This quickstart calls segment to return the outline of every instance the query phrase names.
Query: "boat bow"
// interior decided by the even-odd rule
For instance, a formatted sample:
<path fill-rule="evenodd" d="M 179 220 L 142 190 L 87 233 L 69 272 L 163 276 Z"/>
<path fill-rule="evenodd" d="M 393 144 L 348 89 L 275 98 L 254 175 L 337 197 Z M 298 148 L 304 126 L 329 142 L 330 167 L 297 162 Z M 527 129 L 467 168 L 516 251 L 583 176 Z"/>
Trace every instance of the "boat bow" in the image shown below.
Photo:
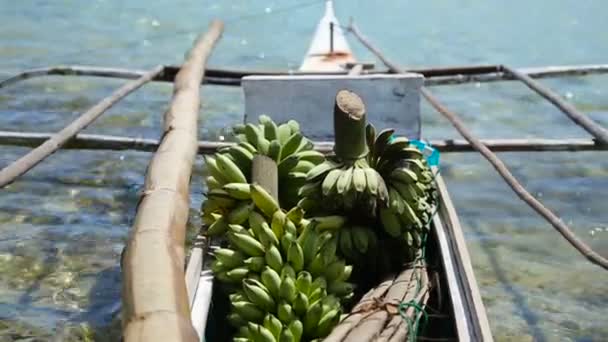
<path fill-rule="evenodd" d="M 329 0 L 326 3 L 325 15 L 320 19 L 314 35 L 304 59 L 300 68 L 301 71 L 317 72 L 326 72 L 345 71 L 345 63 L 354 63 L 355 59 L 347 42 L 340 24 L 334 14 L 333 1 Z"/>

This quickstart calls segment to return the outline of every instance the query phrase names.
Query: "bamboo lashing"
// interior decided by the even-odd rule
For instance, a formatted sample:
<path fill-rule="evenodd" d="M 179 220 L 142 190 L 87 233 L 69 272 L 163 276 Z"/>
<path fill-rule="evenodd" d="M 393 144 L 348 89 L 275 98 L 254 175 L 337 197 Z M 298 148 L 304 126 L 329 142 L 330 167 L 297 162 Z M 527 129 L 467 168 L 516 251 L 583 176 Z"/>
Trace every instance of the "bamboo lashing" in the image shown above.
<path fill-rule="evenodd" d="M 197 150 L 198 117 L 200 106 L 200 87 L 208 57 L 223 31 L 223 23 L 213 20 L 206 34 L 200 35 L 175 78 L 174 91 L 170 106 L 164 116 L 161 142 L 148 167 L 143 193 L 137 208 L 137 212 L 121 265 L 123 272 L 122 302 L 123 335 L 125 341 L 200 341 L 191 323 L 189 303 L 184 277 L 184 246 L 189 207 L 189 186 L 192 169 Z"/>
<path fill-rule="evenodd" d="M 145 73 L 136 80 L 129 82 L 118 89 L 112 94 L 96 104 L 70 123 L 57 133 L 49 137 L 49 139 L 19 159 L 0 170 L 0 189 L 8 185 L 59 149 L 67 142 L 99 117 L 110 108 L 123 98 L 150 81 L 163 70 L 162 66 L 157 66 L 150 71 Z"/>
<path fill-rule="evenodd" d="M 545 152 L 608 151 L 608 145 L 601 144 L 591 139 L 549 139 L 529 138 L 527 139 L 486 139 L 480 140 L 486 147 L 495 152 Z M 149 152 L 155 152 L 160 142 L 156 139 L 138 138 L 91 134 L 78 134 L 64 145 L 61 149 L 108 150 L 120 151 L 127 150 Z M 51 137 L 52 133 L 22 132 L 0 131 L 0 145 L 5 145 L 27 147 L 35 147 Z M 477 152 L 465 139 L 433 139 L 428 142 L 436 149 L 443 153 Z M 198 141 L 198 154 L 214 154 L 218 149 L 231 146 L 232 142 L 204 141 Z M 314 143 L 316 150 L 325 153 L 330 153 L 333 148 L 333 142 L 325 141 L 318 141 Z"/>
<path fill-rule="evenodd" d="M 479 152 L 484 156 L 503 178 L 505 181 L 518 196 L 544 218 L 576 249 L 591 262 L 607 270 L 608 270 L 608 260 L 591 249 L 588 245 L 578 238 L 564 222 L 527 191 L 517 180 L 511 173 L 504 163 L 464 126 L 461 120 L 457 115 L 446 108 L 432 95 L 428 89 L 422 87 L 420 91 L 424 98 L 453 125 L 460 134 Z M 405 71 L 395 64 L 392 63 L 363 36 L 354 24 L 347 29 L 352 32 L 358 39 L 365 46 L 389 68 L 396 73 L 405 73 Z"/>

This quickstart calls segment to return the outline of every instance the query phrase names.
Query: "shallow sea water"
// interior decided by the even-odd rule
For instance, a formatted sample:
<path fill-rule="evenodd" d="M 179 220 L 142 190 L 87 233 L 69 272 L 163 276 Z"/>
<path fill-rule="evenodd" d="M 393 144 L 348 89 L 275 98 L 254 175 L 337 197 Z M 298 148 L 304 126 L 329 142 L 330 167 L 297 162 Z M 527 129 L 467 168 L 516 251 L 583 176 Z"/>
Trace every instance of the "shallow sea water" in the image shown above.
<path fill-rule="evenodd" d="M 0 193 L 0 341 L 75 340 L 112 340 L 107 327 L 117 327 L 115 314 L 120 308 L 120 281 L 119 256 L 127 236 L 150 154 L 137 152 L 60 151 Z M 282 70 L 297 69 L 323 7 L 323 1 L 126 1 L 95 0 L 23 1 L 0 0 L 0 79 L 20 70 L 58 64 L 97 65 L 146 69 L 158 64 L 179 64 L 198 33 L 206 29 L 212 17 L 226 20 L 226 30 L 210 61 L 210 66 Z M 441 155 L 441 168 L 463 224 L 476 274 L 496 341 L 608 341 L 608 274 L 584 260 L 553 229 L 520 201 L 482 158 L 473 153 Z M 441 1 L 411 2 L 392 0 L 381 2 L 337 0 L 335 8 L 343 23 L 353 16 L 361 30 L 393 60 L 412 67 L 502 63 L 517 67 L 548 65 L 607 63 L 608 51 L 607 2 L 599 0 L 527 1 Z M 500 155 L 526 187 L 565 220 L 587 242 L 608 258 L 608 156 L 607 152 L 504 153 Z M 509 82 L 434 88 L 434 92 L 480 137 L 508 138 L 525 137 L 566 138 L 587 137 L 585 132 L 521 84 Z M 54 132 L 124 82 L 91 78 L 50 78 L 26 81 L 0 91 L 0 130 Z M 86 132 L 158 139 L 161 118 L 173 91 L 170 84 L 149 84 L 123 101 L 88 128 Z M 199 133 L 204 139 L 218 139 L 224 128 L 242 119 L 242 95 L 239 88 L 204 86 Z M 608 75 L 542 81 L 601 124 L 608 125 Z M 423 102 L 423 136 L 429 139 L 459 137 L 446 121 Z M 198 160 L 192 185 L 191 234 L 199 224 L 197 211 L 202 199 L 202 160 Z M 26 153 L 29 149 L 0 146 L 0 168 Z M 374 58 L 351 38 L 352 46 L 360 61 Z"/>

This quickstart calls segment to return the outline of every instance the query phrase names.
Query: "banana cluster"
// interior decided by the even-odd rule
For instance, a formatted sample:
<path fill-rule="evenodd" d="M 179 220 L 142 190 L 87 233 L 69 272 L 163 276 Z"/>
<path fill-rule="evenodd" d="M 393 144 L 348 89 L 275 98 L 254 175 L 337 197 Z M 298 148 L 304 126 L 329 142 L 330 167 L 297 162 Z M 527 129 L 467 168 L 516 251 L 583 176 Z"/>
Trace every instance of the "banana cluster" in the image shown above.
<path fill-rule="evenodd" d="M 267 156 L 277 162 L 280 188 L 280 202 L 286 207 L 292 207 L 296 205 L 298 197 L 298 190 L 306 182 L 306 173 L 325 160 L 324 154 L 314 150 L 312 142 L 301 134 L 299 124 L 294 120 L 278 125 L 269 117 L 265 115 L 260 115 L 258 124 L 235 125 L 233 129 L 237 143 L 232 146 L 221 149 L 214 157 L 206 157 L 206 163 L 209 174 L 205 180 L 210 190 L 219 189 L 229 183 L 246 183 L 251 182 L 251 168 L 254 155 L 259 154 Z"/>
<path fill-rule="evenodd" d="M 297 206 L 286 212 L 279 208 L 278 203 L 262 188 L 256 184 L 227 183 L 221 190 L 222 194 L 215 194 L 211 191 L 206 202 L 216 203 L 215 208 L 207 217 L 208 235 L 226 235 L 229 243 L 227 247 L 217 249 L 213 252 L 214 258 L 212 269 L 217 279 L 232 286 L 234 290 L 230 295 L 231 312 L 228 318 L 237 331 L 233 341 L 308 341 L 326 336 L 339 321 L 342 310 L 342 303 L 353 296 L 353 285 L 347 282 L 353 268 L 336 256 L 337 240 L 335 232 L 344 222 L 342 217 L 327 216 L 305 219 L 303 209 Z M 209 210 L 211 205 L 204 204 Z"/>
<path fill-rule="evenodd" d="M 393 138 L 394 129 L 385 129 L 377 135 L 373 126 L 369 123 L 366 129 L 367 142 L 369 151 L 366 161 L 382 175 L 388 190 L 388 205 L 379 209 L 379 215 L 384 229 L 389 236 L 403 238 L 409 247 L 418 248 L 422 246 L 422 237 L 429 226 L 437 197 L 437 193 L 434 181 L 434 176 L 423 155 L 418 148 L 412 145 L 408 139 L 404 137 Z"/>
<path fill-rule="evenodd" d="M 307 211 L 319 209 L 340 212 L 357 211 L 365 214 L 369 217 L 375 217 L 378 205 L 385 206 L 388 200 L 388 191 L 384 180 L 380 174 L 368 164 L 364 158 L 353 161 L 341 161 L 337 158 L 331 158 L 318 165 L 307 173 L 306 178 L 307 184 L 301 187 L 298 194 L 301 198 L 299 205 L 303 206 Z M 322 203 L 323 208 L 319 208 Z"/>

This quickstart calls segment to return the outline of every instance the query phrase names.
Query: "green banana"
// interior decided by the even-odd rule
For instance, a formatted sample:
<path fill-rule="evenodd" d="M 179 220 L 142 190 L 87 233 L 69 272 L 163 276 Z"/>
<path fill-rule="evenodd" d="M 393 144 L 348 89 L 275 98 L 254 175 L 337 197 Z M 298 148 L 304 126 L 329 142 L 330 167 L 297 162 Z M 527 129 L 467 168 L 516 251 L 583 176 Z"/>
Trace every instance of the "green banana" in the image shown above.
<path fill-rule="evenodd" d="M 257 208 L 261 210 L 267 217 L 272 217 L 275 211 L 279 210 L 279 206 L 276 200 L 264 189 L 260 185 L 256 184 L 251 184 L 250 187 L 251 197 Z"/>
<path fill-rule="evenodd" d="M 212 176 L 209 176 L 205 177 L 205 182 L 209 190 L 218 189 L 222 187 L 222 183 Z"/>
<path fill-rule="evenodd" d="M 290 127 L 291 131 L 292 134 L 299 133 L 300 131 L 300 126 L 298 122 L 294 120 L 288 120 L 287 125 Z"/>
<path fill-rule="evenodd" d="M 230 147 L 228 151 L 229 154 L 233 159 L 235 163 L 239 168 L 247 173 L 247 170 L 251 170 L 251 168 L 253 157 L 253 152 L 243 146 L 239 145 L 235 145 Z"/>
<path fill-rule="evenodd" d="M 330 160 L 325 160 L 324 162 L 316 166 L 307 173 L 306 178 L 307 181 L 314 181 L 318 180 L 324 176 L 329 172 L 334 169 L 342 165 Z"/>
<path fill-rule="evenodd" d="M 398 168 L 394 170 L 393 170 L 390 175 L 389 177 L 405 184 L 414 183 L 418 181 L 418 176 L 417 178 L 416 173 L 409 169 L 405 168 Z"/>
<path fill-rule="evenodd" d="M 296 288 L 301 292 L 305 294 L 309 294 L 310 292 L 312 281 L 312 277 L 310 273 L 306 271 L 301 271 L 300 273 L 299 271 L 296 281 Z"/>
<path fill-rule="evenodd" d="M 217 236 L 225 233 L 228 229 L 228 222 L 226 217 L 222 216 L 221 218 L 217 220 L 209 226 L 206 232 L 208 236 Z"/>
<path fill-rule="evenodd" d="M 230 240 L 237 248 L 245 253 L 250 256 L 265 256 L 265 251 L 264 246 L 258 241 L 254 238 L 248 235 L 241 233 L 235 233 L 229 232 L 228 236 Z"/>
<path fill-rule="evenodd" d="M 309 303 L 308 298 L 304 293 L 298 292 L 293 301 L 293 302 L 292 306 L 297 315 L 301 317 L 305 314 L 309 306 Z"/>
<path fill-rule="evenodd" d="M 233 311 L 243 318 L 248 321 L 256 322 L 258 323 L 262 321 L 264 317 L 264 312 L 259 309 L 256 305 L 251 302 L 247 301 L 239 301 L 235 302 L 231 302 L 233 309 Z"/>
<path fill-rule="evenodd" d="M 294 225 L 297 225 L 301 223 L 304 216 L 304 212 L 302 208 L 296 206 L 288 211 L 286 215 L 286 218 L 291 221 Z"/>
<path fill-rule="evenodd" d="M 235 224 L 239 225 L 244 223 L 248 218 L 253 208 L 253 204 L 250 202 L 242 202 L 234 208 L 227 216 L 228 223 Z"/>
<path fill-rule="evenodd" d="M 315 227 L 317 231 L 323 231 L 327 230 L 334 231 L 339 229 L 345 225 L 346 221 L 346 217 L 337 215 L 329 215 L 331 216 L 315 217 L 311 221 Z"/>
<path fill-rule="evenodd" d="M 380 218 L 385 231 L 392 237 L 397 237 L 401 235 L 401 223 L 397 214 L 393 210 L 386 208 L 382 208 L 380 211 Z"/>
<path fill-rule="evenodd" d="M 275 211 L 272 217 L 271 224 L 271 229 L 275 236 L 279 239 L 281 239 L 284 233 L 284 227 L 286 218 L 286 214 L 281 211 L 282 210 L 279 210 Z"/>
<path fill-rule="evenodd" d="M 276 306 L 276 304 L 274 300 L 266 288 L 260 283 L 253 280 L 249 278 L 242 281 L 243 289 L 248 299 L 262 309 L 267 312 L 273 311 Z"/>
<path fill-rule="evenodd" d="M 267 140 L 272 141 L 277 139 L 278 137 L 278 128 L 276 124 L 271 120 L 269 120 L 263 123 L 264 129 L 264 135 Z"/>
<path fill-rule="evenodd" d="M 292 332 L 288 329 L 283 329 L 279 338 L 279 342 L 296 342 L 295 337 L 294 337 Z"/>
<path fill-rule="evenodd" d="M 244 257 L 241 252 L 230 249 L 224 248 L 220 248 L 212 252 L 216 260 L 217 260 L 229 268 L 233 268 L 242 265 L 244 260 Z"/>
<path fill-rule="evenodd" d="M 281 285 L 279 291 L 279 297 L 286 300 L 287 302 L 292 303 L 294 302 L 297 296 L 297 290 L 295 284 L 295 283 L 292 277 L 284 277 L 283 276 Z"/>
<path fill-rule="evenodd" d="M 340 232 L 339 237 L 339 242 L 340 250 L 346 257 L 351 259 L 355 257 L 353 246 L 352 238 L 350 233 L 350 229 L 342 229 L 338 232 Z"/>
<path fill-rule="evenodd" d="M 244 278 L 246 277 L 250 270 L 246 267 L 239 267 L 237 268 L 233 268 L 233 269 L 226 272 L 226 276 L 230 281 L 235 282 L 239 282 Z"/>
<path fill-rule="evenodd" d="M 303 325 L 301 321 L 299 320 L 293 320 L 288 326 L 288 328 L 294 336 L 294 340 L 297 342 L 301 341 L 301 340 L 303 333 Z"/>
<path fill-rule="evenodd" d="M 283 160 L 287 157 L 290 156 L 295 153 L 300 146 L 301 143 L 304 138 L 302 134 L 298 133 L 293 133 L 283 145 L 281 153 L 281 160 Z"/>
<path fill-rule="evenodd" d="M 322 337 L 326 336 L 330 333 L 332 328 L 337 325 L 340 319 L 340 315 L 341 311 L 338 309 L 333 309 L 322 316 L 318 322 L 318 325 L 315 332 L 315 336 Z"/>
<path fill-rule="evenodd" d="M 350 294 L 353 292 L 354 288 L 353 284 L 346 282 L 341 281 L 337 281 L 332 283 L 331 283 L 328 288 L 328 292 L 337 295 L 338 297 L 342 297 Z"/>
<path fill-rule="evenodd" d="M 253 157 L 253 154 L 257 153 L 257 150 L 254 145 L 253 145 L 248 142 L 240 142 L 236 145 L 242 147 L 252 154 Z"/>
<path fill-rule="evenodd" d="M 293 311 L 292 306 L 285 301 L 281 301 L 278 305 L 277 310 L 277 315 L 280 321 L 286 324 L 287 324 L 292 321 L 295 317 L 295 315 Z"/>
<path fill-rule="evenodd" d="M 267 314 L 264 319 L 263 324 L 264 327 L 270 331 L 275 339 L 278 340 L 281 334 L 281 332 L 283 328 L 283 326 L 280 320 L 273 315 L 271 314 Z"/>
<path fill-rule="evenodd" d="M 261 272 L 264 267 L 266 263 L 265 262 L 265 258 L 263 257 L 251 257 L 243 261 L 245 266 L 250 269 L 249 270 L 256 272 Z"/>
<path fill-rule="evenodd" d="M 281 285 L 281 279 L 278 273 L 270 267 L 266 266 L 261 274 L 261 281 L 266 287 L 270 293 L 274 298 L 279 298 L 279 293 Z"/>
<path fill-rule="evenodd" d="M 223 173 L 219 168 L 216 159 L 213 157 L 208 156 L 204 157 L 206 167 L 209 174 L 211 176 L 217 180 L 220 184 L 224 184 L 228 182 L 223 174 Z"/>
<path fill-rule="evenodd" d="M 265 256 L 265 258 L 266 264 L 276 271 L 279 272 L 281 271 L 283 264 L 283 262 L 281 254 L 277 247 L 275 245 L 271 245 L 267 250 Z"/>
<path fill-rule="evenodd" d="M 297 153 L 297 155 L 300 161 L 307 161 L 317 165 L 325 160 L 325 155 L 320 152 L 313 150 L 307 150 L 305 151 L 301 151 Z"/>
<path fill-rule="evenodd" d="M 298 157 L 294 155 L 291 155 L 281 160 L 278 164 L 278 170 L 279 178 L 283 178 L 287 176 L 296 167 L 298 163 Z"/>
<path fill-rule="evenodd" d="M 243 173 L 235 163 L 227 157 L 221 154 L 216 154 L 216 159 L 217 165 L 226 180 L 230 182 L 239 183 L 247 183 L 247 179 Z"/>
<path fill-rule="evenodd" d="M 275 161 L 275 162 L 279 162 L 279 160 L 281 152 L 281 145 L 278 140 L 274 140 L 270 142 L 268 149 L 268 157 Z"/>
<path fill-rule="evenodd" d="M 250 188 L 249 184 L 245 183 L 228 183 L 221 188 L 230 196 L 238 200 L 249 200 L 251 197 L 250 192 Z"/>
<path fill-rule="evenodd" d="M 295 167 L 290 171 L 295 172 L 301 172 L 305 173 L 309 171 L 315 167 L 317 165 L 313 163 L 312 162 L 303 160 L 299 160 Z"/>
<path fill-rule="evenodd" d="M 301 246 L 296 242 L 295 241 L 291 243 L 291 244 L 288 251 L 288 257 L 287 259 L 296 272 L 299 272 L 304 266 L 304 253 Z"/>
<path fill-rule="evenodd" d="M 340 169 L 332 169 L 323 180 L 322 185 L 321 183 L 322 191 L 323 196 L 327 196 L 333 192 L 335 187 L 336 187 L 338 181 L 343 173 L 344 172 Z"/>
<path fill-rule="evenodd" d="M 322 306 L 320 300 L 315 303 L 307 309 L 303 322 L 304 328 L 304 334 L 308 336 L 313 336 L 315 328 L 317 327 L 321 318 L 322 312 Z"/>
<path fill-rule="evenodd" d="M 285 144 L 291 135 L 291 130 L 288 124 L 282 124 L 278 126 L 278 139 L 281 144 Z"/>
<path fill-rule="evenodd" d="M 357 167 L 353 169 L 352 180 L 353 185 L 355 190 L 358 192 L 362 192 L 366 189 L 367 185 L 366 177 L 364 169 Z"/>
<path fill-rule="evenodd" d="M 336 193 L 340 195 L 347 193 L 350 188 L 351 184 L 352 174 L 353 168 L 351 167 L 352 168 L 348 168 L 345 170 L 343 169 L 341 174 L 336 184 Z"/>
<path fill-rule="evenodd" d="M 335 282 L 336 281 L 343 277 L 343 274 L 346 266 L 344 261 L 340 260 L 337 260 L 329 265 L 326 270 L 324 274 L 325 274 L 325 277 L 329 283 Z"/>

